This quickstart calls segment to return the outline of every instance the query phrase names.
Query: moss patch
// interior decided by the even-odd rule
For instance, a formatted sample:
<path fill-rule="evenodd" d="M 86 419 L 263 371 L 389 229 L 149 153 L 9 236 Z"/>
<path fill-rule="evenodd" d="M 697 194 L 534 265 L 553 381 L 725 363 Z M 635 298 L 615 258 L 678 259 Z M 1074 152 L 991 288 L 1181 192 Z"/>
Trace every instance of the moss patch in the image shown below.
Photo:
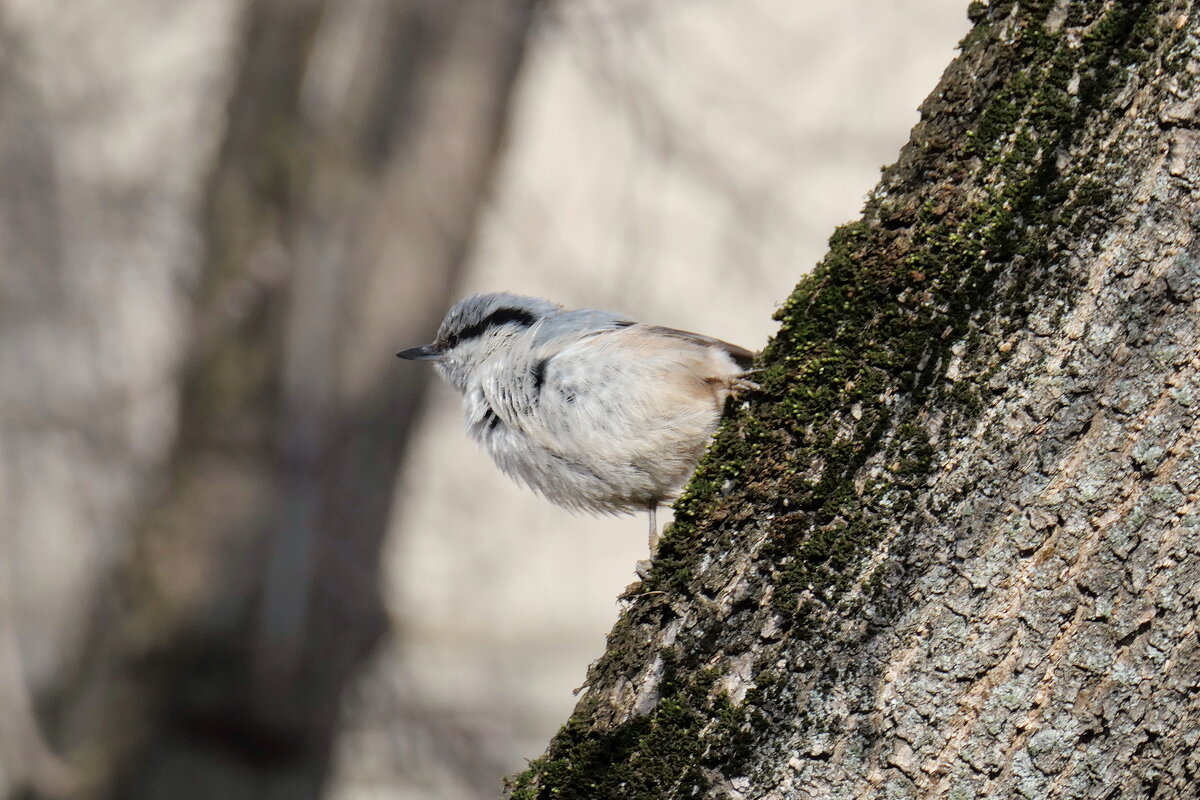
<path fill-rule="evenodd" d="M 711 716 L 723 714 L 729 705 L 721 696 L 709 696 L 717 675 L 711 671 L 702 671 L 684 680 L 679 676 L 672 651 L 663 651 L 664 671 L 659 687 L 663 697 L 652 715 L 637 717 L 613 728 L 604 736 L 596 737 L 582 715 L 576 714 L 556 736 L 551 749 L 573 753 L 570 759 L 545 756 L 532 762 L 529 771 L 510 787 L 512 800 L 532 800 L 546 796 L 568 800 L 590 800 L 603 797 L 626 797 L 635 800 L 654 800 L 669 796 L 692 796 L 708 786 L 701 767 L 704 745 L 699 735 Z"/>

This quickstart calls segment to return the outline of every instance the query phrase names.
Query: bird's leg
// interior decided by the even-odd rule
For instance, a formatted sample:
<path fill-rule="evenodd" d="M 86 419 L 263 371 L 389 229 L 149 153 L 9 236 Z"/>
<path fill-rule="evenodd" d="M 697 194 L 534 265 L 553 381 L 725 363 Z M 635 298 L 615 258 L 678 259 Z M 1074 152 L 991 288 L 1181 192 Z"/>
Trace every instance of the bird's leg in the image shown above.
<path fill-rule="evenodd" d="M 656 553 L 658 536 L 656 514 L 658 500 L 649 500 L 647 506 L 649 525 L 649 558 L 638 561 L 635 567 L 635 572 L 642 581 L 647 579 L 651 571 L 651 564 Z"/>
<path fill-rule="evenodd" d="M 750 369 L 737 374 L 730 379 L 729 384 L 730 391 L 733 397 L 739 398 L 745 394 L 758 392 L 762 390 L 761 385 L 749 377 L 763 371 L 760 369 Z"/>
<path fill-rule="evenodd" d="M 656 513 L 658 501 L 653 499 L 648 502 L 649 530 L 649 550 L 651 558 L 655 555 L 657 547 L 658 534 L 656 518 Z"/>

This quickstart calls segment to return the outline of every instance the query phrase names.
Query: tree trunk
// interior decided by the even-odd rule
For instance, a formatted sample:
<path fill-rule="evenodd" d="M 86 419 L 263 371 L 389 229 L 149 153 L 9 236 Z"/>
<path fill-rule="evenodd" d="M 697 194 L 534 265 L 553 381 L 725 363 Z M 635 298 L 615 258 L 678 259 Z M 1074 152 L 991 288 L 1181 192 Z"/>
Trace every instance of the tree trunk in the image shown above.
<path fill-rule="evenodd" d="M 648 578 L 630 590 L 604 656 L 589 671 L 585 696 L 549 748 L 510 788 L 513 798 L 999 798 L 1192 797 L 1200 774 L 1200 642 L 1197 632 L 1200 574 L 1200 450 L 1195 426 L 1199 405 L 1200 174 L 1196 159 L 1200 21 L 1191 2 L 1082 1 L 971 3 L 974 29 L 928 101 L 910 141 L 869 198 L 862 219 L 835 233 L 827 256 L 779 311 L 780 331 L 759 359 L 761 391 L 733 410 L 683 498 Z"/>

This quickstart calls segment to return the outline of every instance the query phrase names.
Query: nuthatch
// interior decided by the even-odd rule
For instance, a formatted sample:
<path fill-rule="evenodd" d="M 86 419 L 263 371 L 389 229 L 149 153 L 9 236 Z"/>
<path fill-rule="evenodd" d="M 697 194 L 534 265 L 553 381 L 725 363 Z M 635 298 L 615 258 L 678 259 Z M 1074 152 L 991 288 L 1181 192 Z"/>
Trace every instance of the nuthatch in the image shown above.
<path fill-rule="evenodd" d="M 635 322 L 615 313 L 591 309 L 568 310 L 550 301 L 506 293 L 476 294 L 459 301 L 444 318 L 433 343 L 399 352 L 400 358 L 435 361 L 436 370 L 461 393 L 468 430 L 504 472 L 559 505 L 603 514 L 649 510 L 651 551 L 657 538 L 656 507 L 675 498 L 699 461 L 720 418 L 726 398 L 738 390 L 758 388 L 745 377 L 753 354 L 738 346 L 695 333 Z"/>

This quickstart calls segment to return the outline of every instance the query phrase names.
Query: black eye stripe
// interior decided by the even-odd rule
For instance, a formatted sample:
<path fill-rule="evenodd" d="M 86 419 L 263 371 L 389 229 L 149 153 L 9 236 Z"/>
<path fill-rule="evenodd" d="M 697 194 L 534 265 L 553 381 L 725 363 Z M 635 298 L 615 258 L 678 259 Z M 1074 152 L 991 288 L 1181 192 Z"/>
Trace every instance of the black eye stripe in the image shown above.
<path fill-rule="evenodd" d="M 466 327 L 460 331 L 448 337 L 444 347 L 452 347 L 462 341 L 479 337 L 492 328 L 515 322 L 524 327 L 532 326 L 536 320 L 535 316 L 528 311 L 512 308 L 501 308 L 494 311 L 477 323 Z"/>

